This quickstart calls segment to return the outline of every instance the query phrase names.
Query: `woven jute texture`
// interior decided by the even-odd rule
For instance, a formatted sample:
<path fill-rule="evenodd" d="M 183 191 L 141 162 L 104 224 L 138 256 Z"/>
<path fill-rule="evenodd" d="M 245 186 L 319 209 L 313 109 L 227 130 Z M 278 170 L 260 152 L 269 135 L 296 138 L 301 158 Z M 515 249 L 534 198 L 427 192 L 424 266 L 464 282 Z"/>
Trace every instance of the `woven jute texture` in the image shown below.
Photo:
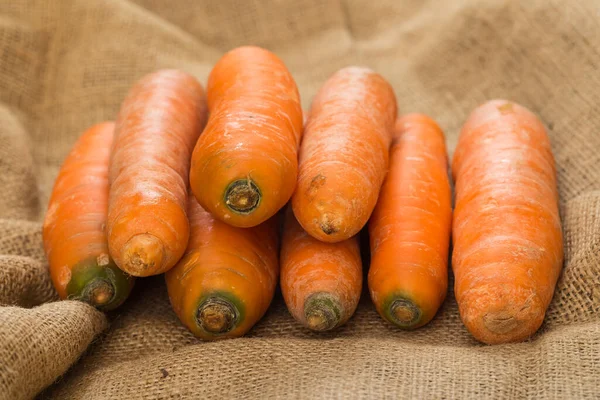
<path fill-rule="evenodd" d="M 65 399 L 262 398 L 600 398 L 600 351 L 600 63 L 600 3 L 596 0 L 565 1 L 547 0 L 526 1 L 320 0 L 119 1 L 115 0 L 0 0 L 0 305 L 0 399 L 45 398 Z M 473 107 L 491 98 L 505 98 L 521 103 L 539 115 L 548 128 L 556 158 L 566 250 L 565 267 L 542 329 L 527 343 L 489 347 L 476 343 L 461 324 L 452 292 L 433 323 L 415 332 L 402 332 L 382 322 L 365 294 L 355 316 L 339 331 L 317 336 L 298 326 L 287 313 L 279 293 L 267 315 L 245 338 L 213 343 L 201 343 L 182 327 L 170 308 L 162 276 L 139 280 L 127 304 L 107 316 L 84 304 L 68 301 L 56 303 L 41 245 L 41 222 L 58 168 L 79 134 L 92 124 L 114 118 L 128 88 L 140 76 L 158 68 L 176 67 L 193 74 L 204 84 L 211 67 L 224 51 L 243 44 L 259 44 L 276 52 L 286 62 L 298 83 L 304 108 L 321 85 L 336 69 L 353 64 L 366 65 L 378 71 L 393 84 L 401 112 L 424 112 L 436 119 L 445 131 L 450 154 L 454 149 L 460 127 Z"/>

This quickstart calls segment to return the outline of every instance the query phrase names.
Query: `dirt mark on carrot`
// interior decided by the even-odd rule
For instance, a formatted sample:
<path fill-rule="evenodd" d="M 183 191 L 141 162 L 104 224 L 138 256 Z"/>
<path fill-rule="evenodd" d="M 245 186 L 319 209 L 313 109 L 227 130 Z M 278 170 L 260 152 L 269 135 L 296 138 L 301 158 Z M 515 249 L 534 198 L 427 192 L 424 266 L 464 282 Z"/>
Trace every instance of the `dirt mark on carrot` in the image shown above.
<path fill-rule="evenodd" d="M 312 179 L 310 184 L 306 191 L 307 195 L 312 197 L 317 193 L 318 189 L 325 185 L 327 179 L 324 175 L 320 174 L 318 174 Z"/>
<path fill-rule="evenodd" d="M 503 115 L 512 113 L 514 111 L 513 108 L 513 103 L 508 102 L 496 108 L 498 108 L 498 109 Z"/>
<path fill-rule="evenodd" d="M 339 230 L 339 221 L 330 217 L 327 213 L 322 217 L 322 221 L 320 223 L 320 227 L 321 229 L 325 234 L 330 235 L 337 233 Z"/>

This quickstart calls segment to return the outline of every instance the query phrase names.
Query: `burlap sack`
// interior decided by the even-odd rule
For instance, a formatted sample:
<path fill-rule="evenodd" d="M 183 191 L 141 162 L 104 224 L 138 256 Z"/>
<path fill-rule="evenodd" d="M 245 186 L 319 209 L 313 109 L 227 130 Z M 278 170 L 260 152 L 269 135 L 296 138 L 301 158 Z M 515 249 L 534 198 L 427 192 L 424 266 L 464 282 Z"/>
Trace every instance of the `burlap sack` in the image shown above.
<path fill-rule="evenodd" d="M 0 301 L 0 374 L 0 399 L 30 398 L 57 379 L 41 396 L 49 398 L 335 398 L 598 398 L 600 366 L 600 128 L 600 3 L 596 0 L 569 1 L 483 1 L 361 0 L 177 1 L 58 0 L 54 1 L 9 0 L 0 2 Z M 365 64 L 385 75 L 395 87 L 401 112 L 423 111 L 436 119 L 445 130 L 451 153 L 455 146 L 459 129 L 471 109 L 488 98 L 508 98 L 530 107 L 547 124 L 557 162 L 566 248 L 565 269 L 542 331 L 527 343 L 490 347 L 477 344 L 462 326 L 452 292 L 435 321 L 423 329 L 408 334 L 382 323 L 365 295 L 355 317 L 341 330 L 323 335 L 310 334 L 292 321 L 278 295 L 269 313 L 245 338 L 215 343 L 200 343 L 181 326 L 169 306 L 162 276 L 139 281 L 126 306 L 106 317 L 86 305 L 72 302 L 42 304 L 55 299 L 41 248 L 40 223 L 57 169 L 76 137 L 91 124 L 114 117 L 127 88 L 143 74 L 161 67 L 179 67 L 205 81 L 212 65 L 225 50 L 250 42 L 275 50 L 288 64 L 299 85 L 305 107 L 320 85 L 335 70 L 349 64 Z"/>

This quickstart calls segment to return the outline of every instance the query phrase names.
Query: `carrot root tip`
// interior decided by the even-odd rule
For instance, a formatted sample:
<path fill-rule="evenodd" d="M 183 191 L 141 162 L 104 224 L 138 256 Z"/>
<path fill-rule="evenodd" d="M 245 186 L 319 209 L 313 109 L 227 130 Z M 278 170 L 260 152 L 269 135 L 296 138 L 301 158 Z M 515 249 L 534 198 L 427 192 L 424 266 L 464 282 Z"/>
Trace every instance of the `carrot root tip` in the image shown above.
<path fill-rule="evenodd" d="M 509 337 L 513 335 L 519 337 L 523 336 L 521 332 L 526 332 L 527 327 L 531 321 L 539 321 L 539 324 L 536 322 L 535 325 L 538 325 L 542 323 L 544 313 L 539 310 L 531 296 L 522 304 L 517 304 L 511 307 L 506 307 L 499 310 L 486 313 L 482 318 L 483 325 L 488 332 L 497 337 Z"/>
<path fill-rule="evenodd" d="M 341 320 L 342 308 L 340 303 L 337 298 L 327 293 L 316 293 L 309 296 L 305 302 L 304 308 L 306 324 L 309 329 L 316 331 L 325 331 L 330 330 L 338 326 Z"/>
<path fill-rule="evenodd" d="M 405 299 L 396 299 L 390 304 L 389 311 L 391 322 L 400 327 L 409 329 L 412 328 L 420 321 L 422 313 L 420 309 L 412 301 Z"/>
<path fill-rule="evenodd" d="M 145 276 L 162 265 L 165 254 L 164 246 L 161 240 L 155 236 L 147 233 L 145 234 L 139 234 L 134 236 L 125 244 L 123 254 L 123 268 L 132 275 L 137 276 Z"/>
<path fill-rule="evenodd" d="M 498 313 L 493 314 L 486 314 L 483 318 L 483 322 L 486 328 L 492 333 L 501 335 L 506 334 L 517 329 L 519 325 L 519 321 L 513 316 L 508 314 Z"/>
<path fill-rule="evenodd" d="M 239 317 L 239 313 L 236 307 L 228 301 L 220 297 L 209 297 L 199 305 L 196 318 L 198 325 L 202 327 L 207 332 L 215 334 L 222 334 L 231 331 L 237 324 Z"/>
<path fill-rule="evenodd" d="M 225 203 L 228 208 L 233 211 L 240 214 L 248 214 L 254 211 L 259 205 L 261 198 L 261 193 L 257 185 L 249 178 L 247 179 L 240 179 L 233 182 L 229 185 L 225 193 Z"/>

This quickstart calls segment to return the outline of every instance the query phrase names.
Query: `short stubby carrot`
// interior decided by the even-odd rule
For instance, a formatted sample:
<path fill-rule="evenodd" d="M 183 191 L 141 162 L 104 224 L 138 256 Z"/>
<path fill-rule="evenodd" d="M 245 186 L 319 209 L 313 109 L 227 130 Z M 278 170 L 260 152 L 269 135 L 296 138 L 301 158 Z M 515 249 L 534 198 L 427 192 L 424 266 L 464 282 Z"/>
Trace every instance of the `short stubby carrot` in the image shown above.
<path fill-rule="evenodd" d="M 165 274 L 170 301 L 175 312 L 184 325 L 188 327 L 193 334 L 205 340 L 210 340 L 242 336 L 256 324 L 268 309 L 273 297 L 279 274 L 278 245 L 279 238 L 277 216 L 255 227 L 243 229 L 231 226 L 216 219 L 199 205 L 191 193 L 188 204 L 188 211 L 191 227 L 190 241 L 185 254 L 176 266 Z"/>
<path fill-rule="evenodd" d="M 336 243 L 321 242 L 306 233 L 296 220 L 291 209 L 287 210 L 284 228 L 281 252 L 281 289 L 288 309 L 294 318 L 303 325 L 315 331 L 324 331 L 333 329 L 345 323 L 353 314 L 357 306 L 361 293 L 363 276 L 358 236 Z"/>
<path fill-rule="evenodd" d="M 358 67 L 347 67 L 337 72 L 324 84 L 313 101 L 305 128 L 299 156 L 299 173 L 297 187 L 292 198 L 293 211 L 298 221 L 311 236 L 325 242 L 339 242 L 356 235 L 366 223 L 375 205 L 388 165 L 388 152 L 397 111 L 395 96 L 391 87 L 383 77 L 369 69 Z"/>
<path fill-rule="evenodd" d="M 244 227 L 256 226 L 271 217 L 287 203 L 296 185 L 298 165 L 297 154 L 302 132 L 302 112 L 298 90 L 294 80 L 282 61 L 272 53 L 262 48 L 247 46 L 234 49 L 223 56 L 214 67 L 209 77 L 207 91 L 210 115 L 207 127 L 199 139 L 193 153 L 190 180 L 192 190 L 201 206 L 219 219 L 233 226 Z"/>
<path fill-rule="evenodd" d="M 473 336 L 480 341 L 490 344 L 521 341 L 533 335 L 542 323 L 562 267 L 563 245 L 554 160 L 545 128 L 536 116 L 524 107 L 506 100 L 495 100 L 486 103 L 473 111 L 462 129 L 453 161 L 453 172 L 456 193 L 453 226 L 453 268 L 455 276 L 455 292 L 462 320 Z"/>
<path fill-rule="evenodd" d="M 126 300 L 134 283 L 134 278 L 121 271 L 110 258 L 105 230 L 107 215 L 109 186 L 108 181 L 108 168 L 114 131 L 114 122 L 106 122 L 92 126 L 77 141 L 61 167 L 52 192 L 47 213 L 43 225 L 43 239 L 45 251 L 48 259 L 51 279 L 61 299 L 74 299 L 84 301 L 102 310 L 110 310 L 116 308 Z"/>
<path fill-rule="evenodd" d="M 161 273 L 173 267 L 185 250 L 189 236 L 189 224 L 186 214 L 187 186 L 191 155 L 194 145 L 206 122 L 207 110 L 203 88 L 194 77 L 178 70 L 162 70 L 143 77 L 130 91 L 121 108 L 116 126 L 116 134 L 109 174 L 111 184 L 109 202 L 108 229 L 107 229 L 110 253 L 120 268 L 134 276 L 147 276 Z"/>
<path fill-rule="evenodd" d="M 369 229 L 371 245 L 371 263 L 369 271 L 369 287 L 372 299 L 380 315 L 385 319 L 401 328 L 414 329 L 427 324 L 435 315 L 446 296 L 448 285 L 448 261 L 452 208 L 447 156 L 443 132 L 433 120 L 424 115 L 410 113 L 397 121 L 390 153 L 390 167 L 382 188 L 377 204 L 369 222 Z"/>

